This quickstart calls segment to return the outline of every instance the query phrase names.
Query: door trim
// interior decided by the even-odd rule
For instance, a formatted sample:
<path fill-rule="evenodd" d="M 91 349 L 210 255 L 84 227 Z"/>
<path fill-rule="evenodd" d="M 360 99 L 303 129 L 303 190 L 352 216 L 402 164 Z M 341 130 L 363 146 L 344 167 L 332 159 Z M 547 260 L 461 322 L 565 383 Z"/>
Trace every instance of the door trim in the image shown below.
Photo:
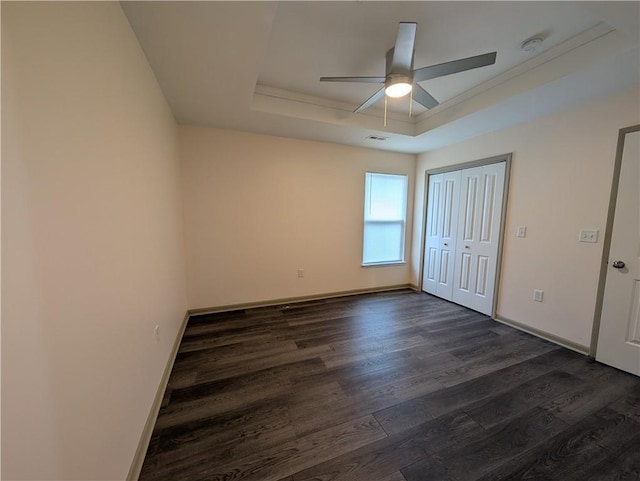
<path fill-rule="evenodd" d="M 615 213 L 625 140 L 627 134 L 640 131 L 640 124 L 619 129 L 614 165 L 612 184 L 604 238 L 599 278 L 594 315 L 589 353 L 589 357 L 596 358 L 598 340 L 600 329 L 605 289 L 608 261 L 609 258 Z"/>
<path fill-rule="evenodd" d="M 420 250 L 420 266 L 418 284 L 418 291 L 423 292 L 424 265 L 425 251 L 426 245 L 428 202 L 429 176 L 449 172 L 504 162 L 505 167 L 504 190 L 501 209 L 500 231 L 498 242 L 494 295 L 492 304 L 491 317 L 495 319 L 500 285 L 502 258 L 506 220 L 508 196 L 510 181 L 512 153 L 507 153 L 501 155 L 430 169 L 425 170 L 425 179 L 423 199 L 422 238 Z"/>

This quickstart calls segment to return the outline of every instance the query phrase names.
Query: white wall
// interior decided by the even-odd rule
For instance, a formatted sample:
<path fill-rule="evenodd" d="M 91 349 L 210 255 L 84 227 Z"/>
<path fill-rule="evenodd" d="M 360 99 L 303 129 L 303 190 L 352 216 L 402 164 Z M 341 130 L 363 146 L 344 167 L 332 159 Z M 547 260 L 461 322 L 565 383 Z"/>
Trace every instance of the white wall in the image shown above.
<path fill-rule="evenodd" d="M 186 288 L 177 129 L 173 117 L 118 3 L 88 2 L 50 3 L 2 2 L 2 447 L 2 479 L 106 479 L 125 479 L 186 307 Z M 161 341 L 155 343 L 154 325 L 160 325 Z"/>
<path fill-rule="evenodd" d="M 414 184 L 415 156 L 366 149 L 223 130 L 180 126 L 188 274 L 189 308 L 202 308 L 404 284 L 409 283 L 410 265 L 361 268 L 364 189 L 364 177 L 367 170 L 408 174 L 410 187 Z M 411 225 L 408 225 L 406 255 L 410 255 Z M 305 278 L 297 278 L 297 268 L 305 269 Z"/>
<path fill-rule="evenodd" d="M 425 170 L 480 159 L 511 152 L 513 156 L 502 269 L 497 315 L 584 346 L 589 346 L 593 320 L 604 234 L 610 194 L 618 130 L 640 122 L 639 91 L 634 89 L 572 109 L 438 150 L 421 154 L 417 162 L 412 273 L 412 282 L 417 283 L 421 272 L 420 257 L 423 223 Z M 579 228 L 593 228 L 601 231 L 598 244 L 578 243 Z M 533 289 L 544 290 L 544 301 L 540 303 L 532 301 Z M 527 226 L 527 238 L 516 238 L 517 226 Z"/>

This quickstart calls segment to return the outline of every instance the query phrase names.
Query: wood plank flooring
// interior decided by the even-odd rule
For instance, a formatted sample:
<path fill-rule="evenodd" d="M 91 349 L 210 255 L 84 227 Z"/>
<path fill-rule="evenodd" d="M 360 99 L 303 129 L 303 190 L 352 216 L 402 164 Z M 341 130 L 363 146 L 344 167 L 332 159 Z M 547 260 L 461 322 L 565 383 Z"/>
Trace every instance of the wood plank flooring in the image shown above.
<path fill-rule="evenodd" d="M 483 315 L 428 295 L 406 290 L 191 317 L 184 335 L 142 470 L 141 481 L 250 480 L 268 481 L 335 480 L 361 481 L 512 480 L 640 480 L 640 378 L 607 367 L 578 354 L 496 322 Z"/>

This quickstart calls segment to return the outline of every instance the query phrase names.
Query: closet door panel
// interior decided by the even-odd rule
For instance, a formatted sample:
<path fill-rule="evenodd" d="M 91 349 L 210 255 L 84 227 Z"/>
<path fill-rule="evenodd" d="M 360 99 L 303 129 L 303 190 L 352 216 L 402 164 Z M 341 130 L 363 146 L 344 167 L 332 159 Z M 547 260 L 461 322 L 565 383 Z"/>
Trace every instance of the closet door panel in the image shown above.
<path fill-rule="evenodd" d="M 440 276 L 440 256 L 439 249 L 441 232 L 440 228 L 441 224 L 442 202 L 442 191 L 444 174 L 438 174 L 429 176 L 428 193 L 428 203 L 426 223 L 426 239 L 423 275 L 423 290 L 428 293 L 436 295 L 438 280 Z"/>
<path fill-rule="evenodd" d="M 436 294 L 441 297 L 451 301 L 452 297 L 456 246 L 457 228 L 457 219 L 459 208 L 459 190 L 461 171 L 456 171 L 443 174 L 442 224 L 439 248 L 441 254 L 440 263 L 440 277 L 438 281 Z"/>
<path fill-rule="evenodd" d="M 437 280 L 436 273 L 436 268 L 437 264 L 436 260 L 437 254 L 437 248 L 429 247 L 426 254 L 425 259 L 425 263 L 424 278 L 423 282 L 425 291 L 435 294 L 435 288 L 431 292 L 428 288 L 433 285 L 434 287 Z"/>
<path fill-rule="evenodd" d="M 462 170 L 461 175 L 461 209 L 459 213 L 459 230 L 458 249 L 456 253 L 456 261 L 454 269 L 454 287 L 452 295 L 453 301 L 467 307 L 471 307 L 475 289 L 477 267 L 473 252 L 473 246 L 477 239 L 479 210 L 478 208 L 480 192 L 479 188 L 482 171 L 481 167 Z"/>
<path fill-rule="evenodd" d="M 454 286 L 452 301 L 488 315 L 492 313 L 500 229 L 504 183 L 505 163 L 497 163 L 462 171 L 462 189 L 461 198 L 464 199 L 463 209 L 460 213 L 459 227 L 463 233 L 459 238 L 456 260 Z"/>
<path fill-rule="evenodd" d="M 427 220 L 427 228 L 423 285 L 425 291 L 451 301 L 453 286 L 456 242 L 458 223 L 460 171 L 429 176 L 429 186 Z"/>

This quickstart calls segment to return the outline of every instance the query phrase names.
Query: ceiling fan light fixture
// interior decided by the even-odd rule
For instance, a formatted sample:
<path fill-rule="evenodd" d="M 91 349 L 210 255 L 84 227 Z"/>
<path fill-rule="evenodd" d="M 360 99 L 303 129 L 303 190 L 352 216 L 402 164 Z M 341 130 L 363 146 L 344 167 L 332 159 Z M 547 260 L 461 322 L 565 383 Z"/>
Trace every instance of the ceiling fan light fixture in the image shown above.
<path fill-rule="evenodd" d="M 396 41 L 393 47 L 387 51 L 385 62 L 385 76 L 371 77 L 321 77 L 319 81 L 383 84 L 366 100 L 355 109 L 353 113 L 360 113 L 380 100 L 384 97 L 385 107 L 385 127 L 388 98 L 399 98 L 411 94 L 409 101 L 409 116 L 411 117 L 413 100 L 427 109 L 435 107 L 440 104 L 418 83 L 428 80 L 495 64 L 497 52 L 492 52 L 420 68 L 414 70 L 414 50 L 417 26 L 417 22 L 399 22 Z"/>
<path fill-rule="evenodd" d="M 404 96 L 408 94 L 412 89 L 412 85 L 409 78 L 405 76 L 399 76 L 387 80 L 385 84 L 385 94 L 389 97 L 395 98 L 399 98 Z"/>

